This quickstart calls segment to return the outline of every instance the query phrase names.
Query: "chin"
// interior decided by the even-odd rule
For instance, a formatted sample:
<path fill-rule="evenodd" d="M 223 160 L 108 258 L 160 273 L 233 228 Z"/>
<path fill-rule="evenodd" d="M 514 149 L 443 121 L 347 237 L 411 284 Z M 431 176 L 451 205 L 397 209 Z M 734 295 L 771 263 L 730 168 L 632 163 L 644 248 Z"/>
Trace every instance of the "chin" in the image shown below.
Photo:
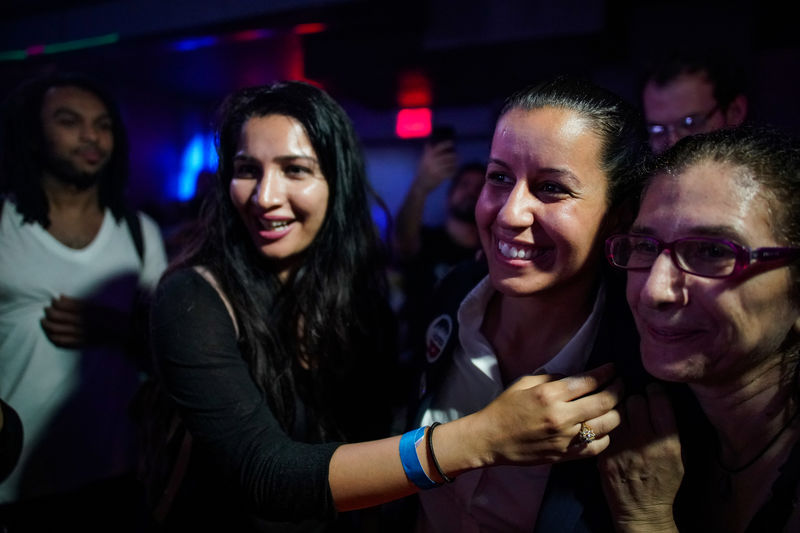
<path fill-rule="evenodd" d="M 535 291 L 521 284 L 506 280 L 496 282 L 492 280 L 492 285 L 497 291 L 506 296 L 515 297 L 524 297 L 533 294 Z"/>
<path fill-rule="evenodd" d="M 541 273 L 533 272 L 517 275 L 509 275 L 500 268 L 490 269 L 490 279 L 494 288 L 505 295 L 509 296 L 522 297 L 534 294 L 549 288 L 553 285 L 552 281 L 547 277 Z"/>
<path fill-rule="evenodd" d="M 686 355 L 688 350 L 679 354 L 665 350 L 661 351 L 656 350 L 642 346 L 641 355 L 643 365 L 647 372 L 653 376 L 664 381 L 684 383 L 690 383 L 698 381 L 702 374 L 702 366 L 695 358 Z"/>
<path fill-rule="evenodd" d="M 97 184 L 106 177 L 108 170 L 108 160 L 93 166 L 81 165 L 74 162 L 68 159 L 53 157 L 47 160 L 45 166 L 57 179 L 63 183 L 74 186 L 80 189 L 87 189 Z"/>

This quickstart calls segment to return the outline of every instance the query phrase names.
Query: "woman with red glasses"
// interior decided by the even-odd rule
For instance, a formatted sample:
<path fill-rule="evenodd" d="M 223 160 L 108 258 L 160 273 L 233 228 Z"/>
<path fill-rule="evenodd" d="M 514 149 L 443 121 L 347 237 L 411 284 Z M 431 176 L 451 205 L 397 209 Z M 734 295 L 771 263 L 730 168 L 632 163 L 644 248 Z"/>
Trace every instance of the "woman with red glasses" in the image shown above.
<path fill-rule="evenodd" d="M 628 270 L 627 296 L 641 339 L 641 355 L 645 368 L 657 378 L 680 385 L 649 389 L 647 396 L 629 399 L 621 426 L 613 435 L 611 448 L 601 459 L 606 491 L 620 531 L 800 531 L 800 513 L 794 505 L 800 490 L 800 437 L 798 367 L 800 352 L 800 273 L 795 259 L 800 255 L 800 144 L 779 132 L 746 128 L 699 135 L 681 141 L 663 156 L 646 187 L 638 215 L 629 234 L 612 236 L 607 242 L 607 256 L 613 265 Z"/>

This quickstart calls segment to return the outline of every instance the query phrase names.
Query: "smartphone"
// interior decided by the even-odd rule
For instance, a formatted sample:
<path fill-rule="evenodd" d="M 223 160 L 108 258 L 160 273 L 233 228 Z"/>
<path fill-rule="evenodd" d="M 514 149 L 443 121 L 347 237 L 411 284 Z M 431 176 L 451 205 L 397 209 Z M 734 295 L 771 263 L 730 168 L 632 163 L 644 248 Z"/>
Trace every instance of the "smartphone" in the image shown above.
<path fill-rule="evenodd" d="M 428 141 L 432 145 L 434 145 L 444 141 L 455 141 L 455 130 L 453 126 L 447 125 L 443 125 L 434 127 Z"/>

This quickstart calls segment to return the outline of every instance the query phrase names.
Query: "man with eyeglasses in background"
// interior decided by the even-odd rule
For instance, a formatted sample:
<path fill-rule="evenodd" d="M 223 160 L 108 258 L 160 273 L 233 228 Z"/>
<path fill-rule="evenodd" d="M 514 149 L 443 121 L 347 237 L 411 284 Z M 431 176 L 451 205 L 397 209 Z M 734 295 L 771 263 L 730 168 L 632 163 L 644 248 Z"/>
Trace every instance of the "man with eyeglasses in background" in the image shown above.
<path fill-rule="evenodd" d="M 655 153 L 661 153 L 683 137 L 741 125 L 747 116 L 748 102 L 745 92 L 743 78 L 738 66 L 732 63 L 720 53 L 708 52 L 691 52 L 679 50 L 671 52 L 650 67 L 644 76 L 640 94 L 651 147 Z"/>

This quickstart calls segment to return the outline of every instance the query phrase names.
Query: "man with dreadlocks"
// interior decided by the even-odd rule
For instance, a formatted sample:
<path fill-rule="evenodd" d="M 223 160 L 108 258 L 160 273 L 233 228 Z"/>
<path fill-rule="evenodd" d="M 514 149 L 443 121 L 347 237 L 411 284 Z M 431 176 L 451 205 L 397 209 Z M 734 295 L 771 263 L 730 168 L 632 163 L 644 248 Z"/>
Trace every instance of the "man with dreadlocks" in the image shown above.
<path fill-rule="evenodd" d="M 0 396 L 18 411 L 25 431 L 23 451 L 16 469 L 0 486 L 0 525 L 11 531 L 51 530 L 51 522 L 76 525 L 82 530 L 123 530 L 126 522 L 133 528 L 133 501 L 136 433 L 126 410 L 139 383 L 139 369 L 131 354 L 138 335 L 134 326 L 141 295 L 155 285 L 167 263 L 159 228 L 151 218 L 128 210 L 123 200 L 128 168 L 127 140 L 118 109 L 108 95 L 94 82 L 78 75 L 58 74 L 28 81 L 11 95 L 4 110 L 0 162 L 0 284 Z"/>

